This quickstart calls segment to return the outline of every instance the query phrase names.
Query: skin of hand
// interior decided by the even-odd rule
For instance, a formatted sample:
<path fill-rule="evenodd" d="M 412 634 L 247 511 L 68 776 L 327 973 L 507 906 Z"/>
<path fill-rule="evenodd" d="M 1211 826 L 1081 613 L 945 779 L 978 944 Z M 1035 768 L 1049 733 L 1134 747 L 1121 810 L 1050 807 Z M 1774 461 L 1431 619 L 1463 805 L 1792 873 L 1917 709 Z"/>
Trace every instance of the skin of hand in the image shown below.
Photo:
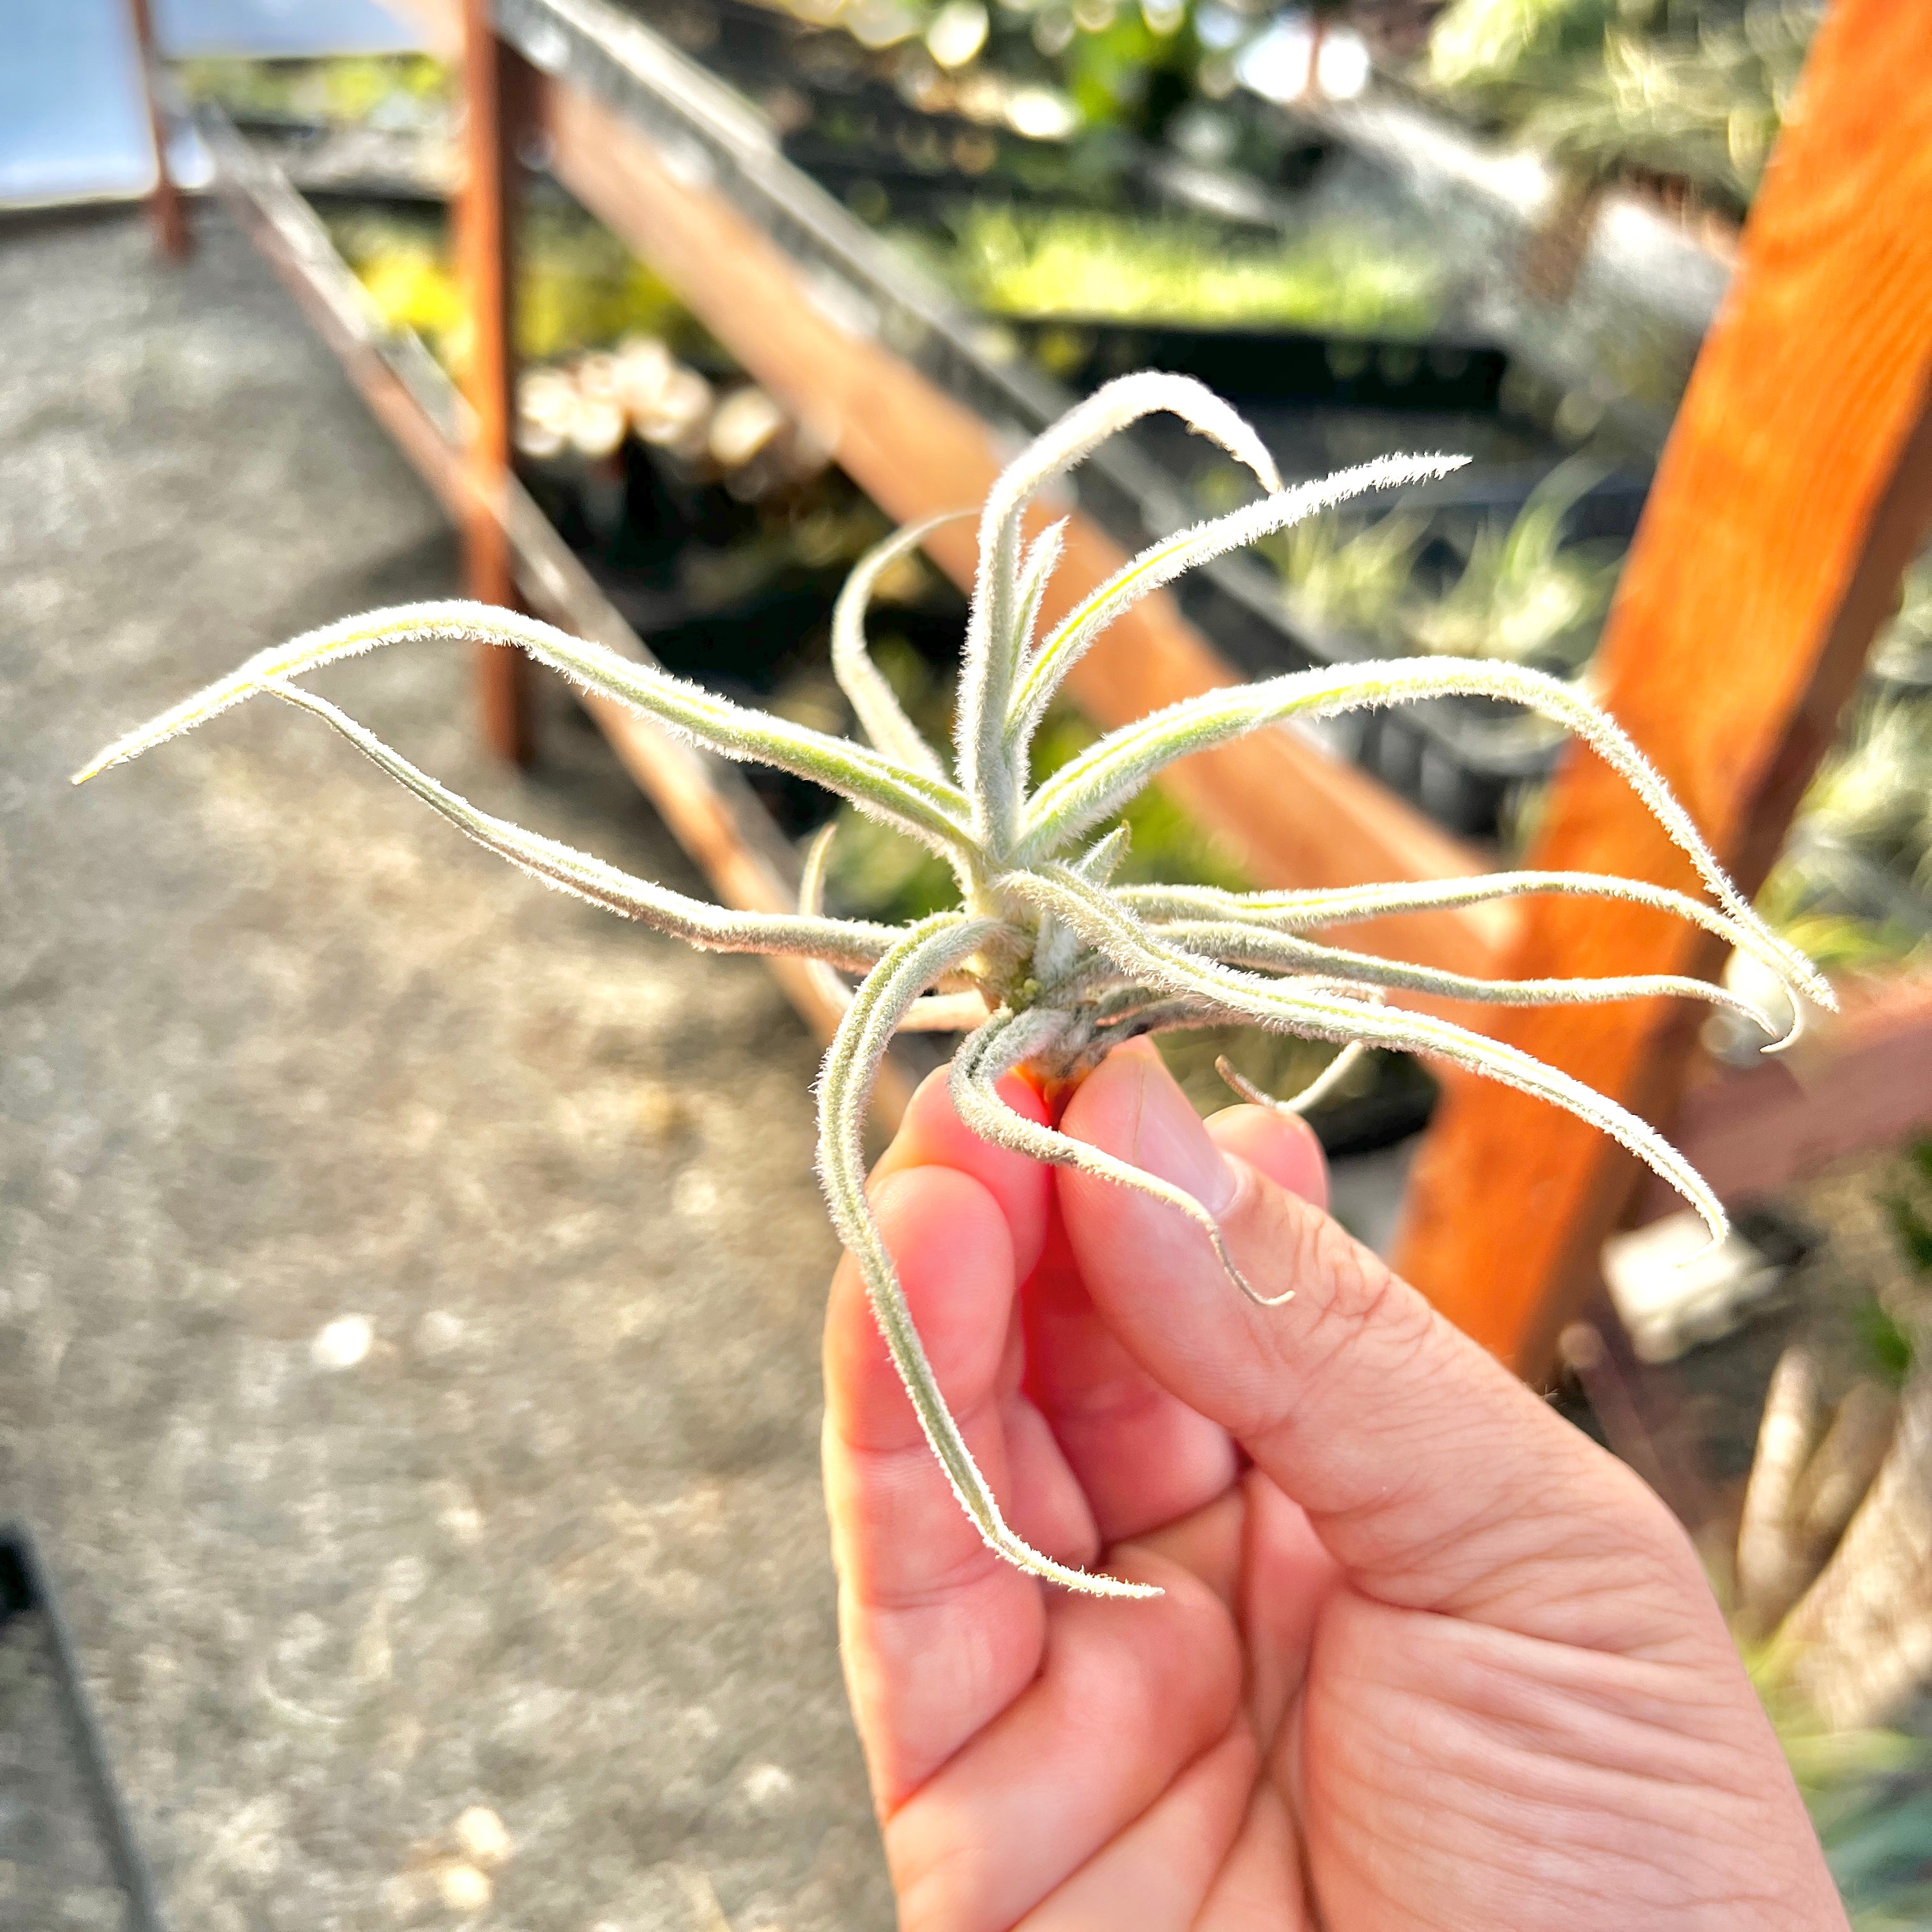
<path fill-rule="evenodd" d="M 957 1122 L 940 1078 L 922 1088 L 873 1179 L 873 1198 L 939 1382 L 1016 1532 L 1059 1559 L 1162 1587 L 1152 1600 L 1096 1600 L 1043 1585 L 992 1554 L 958 1508 L 891 1366 L 849 1256 L 836 1274 L 828 1314 L 824 1455 L 848 1683 L 905 1932 L 1105 1928 L 1203 1932 L 1841 1932 L 1846 1922 L 1803 1807 L 1686 1538 L 1651 1492 L 1433 1312 L 1325 1214 L 1326 1170 L 1305 1124 L 1252 1106 L 1201 1123 L 1150 1048 L 1117 1051 L 1066 1104 L 1066 1131 L 1186 1187 L 1216 1212 L 1236 1261 L 1262 1293 L 1296 1291 L 1281 1308 L 1256 1308 L 1226 1279 L 1198 1229 L 1159 1202 L 987 1146 Z M 1004 1090 L 1035 1119 L 1048 1117 L 1039 1095 L 1016 1081 Z"/>

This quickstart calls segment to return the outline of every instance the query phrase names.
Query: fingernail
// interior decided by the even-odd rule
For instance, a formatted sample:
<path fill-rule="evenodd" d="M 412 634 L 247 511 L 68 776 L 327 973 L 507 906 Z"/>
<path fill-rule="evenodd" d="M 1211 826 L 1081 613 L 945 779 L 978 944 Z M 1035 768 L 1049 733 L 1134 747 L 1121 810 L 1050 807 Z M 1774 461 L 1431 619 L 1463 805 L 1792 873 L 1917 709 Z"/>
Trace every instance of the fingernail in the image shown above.
<path fill-rule="evenodd" d="M 1149 1054 L 1139 1066 L 1142 1081 L 1141 1103 L 1132 1154 L 1136 1166 L 1181 1187 L 1218 1217 L 1232 1202 L 1236 1190 L 1236 1177 L 1195 1110 L 1157 1058 Z"/>

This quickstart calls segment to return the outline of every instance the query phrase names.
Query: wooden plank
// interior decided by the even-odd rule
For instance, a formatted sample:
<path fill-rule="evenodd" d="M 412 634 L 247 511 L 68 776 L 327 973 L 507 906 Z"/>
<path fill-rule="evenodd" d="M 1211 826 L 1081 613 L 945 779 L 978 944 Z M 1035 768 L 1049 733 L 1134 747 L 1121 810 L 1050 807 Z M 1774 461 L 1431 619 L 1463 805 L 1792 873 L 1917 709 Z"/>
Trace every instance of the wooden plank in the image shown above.
<path fill-rule="evenodd" d="M 211 115 L 203 130 L 217 160 L 217 182 L 245 229 L 339 358 L 370 408 L 460 526 L 481 510 L 501 520 L 522 598 L 538 615 L 624 655 L 652 662 L 650 653 L 514 476 L 485 492 L 466 454 L 392 364 L 376 318 L 310 211 L 278 172 Z M 725 904 L 746 910 L 788 910 L 797 903 L 798 860 L 736 769 L 605 700 L 584 700 L 587 709 L 628 771 Z M 774 956 L 764 962 L 817 1037 L 829 1040 L 842 1010 L 806 962 Z M 896 1125 L 928 1058 L 916 1048 L 896 1048 L 880 1069 L 873 1111 L 887 1129 Z"/>
<path fill-rule="evenodd" d="M 456 223 L 458 262 L 470 324 L 463 381 L 472 419 L 467 456 L 475 483 L 463 519 L 466 588 L 469 596 L 485 604 L 512 606 L 517 597 L 508 537 L 495 500 L 512 468 L 514 373 L 512 335 L 517 180 L 516 130 L 528 104 L 527 69 L 494 32 L 489 0 L 462 0 L 463 186 Z M 526 764 L 532 753 L 528 662 L 518 653 L 483 646 L 476 653 L 475 678 L 480 724 L 486 743 L 512 763 Z"/>
<path fill-rule="evenodd" d="M 1932 513 L 1932 13 L 1885 0 L 1837 0 L 1817 34 L 1800 100 L 1743 236 L 1738 276 L 1696 370 L 1629 560 L 1597 667 L 1604 700 L 1652 757 L 1747 890 L 1760 884 Z M 1417 1165 L 1399 1264 L 1456 1321 L 1528 1376 L 1544 1373 L 1556 1334 L 1589 1293 L 1601 1242 L 1631 1196 L 1634 1168 L 1592 1129 L 1537 1102 L 1474 1080 L 1450 1092 Z M 1668 1119 L 1696 1016 L 1656 1003 L 1510 1016 L 1495 1031 L 1653 1119 Z M 1532 906 L 1505 970 L 1513 974 L 1711 970 L 1712 943 L 1640 908 L 1574 900 Z M 1692 890 L 1690 870 L 1600 761 L 1574 754 L 1562 766 L 1531 863 L 1623 872 Z"/>
<path fill-rule="evenodd" d="M 343 365 L 373 412 L 452 515 L 460 524 L 468 510 L 472 487 L 456 424 L 448 429 L 437 422 L 392 364 L 386 328 L 317 218 L 277 167 L 243 140 L 220 110 L 205 105 L 196 111 L 195 124 L 214 161 L 214 184 L 234 216 Z M 431 380 L 444 380 L 434 364 L 428 364 Z M 462 405 L 451 394 L 452 414 L 460 414 Z"/>
<path fill-rule="evenodd" d="M 155 182 L 147 200 L 158 250 L 170 260 L 183 260 L 190 254 L 192 243 L 183 200 L 169 170 L 166 149 L 167 124 L 161 108 L 154 80 L 154 68 L 158 57 L 148 0 L 128 0 L 155 169 Z"/>

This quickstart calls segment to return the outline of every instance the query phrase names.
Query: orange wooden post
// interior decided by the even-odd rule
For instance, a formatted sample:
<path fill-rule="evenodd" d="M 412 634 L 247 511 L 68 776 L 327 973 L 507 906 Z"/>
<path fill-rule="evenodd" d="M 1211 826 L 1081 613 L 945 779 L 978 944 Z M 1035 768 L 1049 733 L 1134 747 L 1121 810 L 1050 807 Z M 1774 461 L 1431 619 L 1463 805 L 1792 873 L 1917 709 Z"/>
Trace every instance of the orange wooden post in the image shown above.
<path fill-rule="evenodd" d="M 502 518 L 502 482 L 512 462 L 514 376 L 512 320 L 517 172 L 516 130 L 528 97 L 524 63 L 495 34 L 490 0 L 463 0 L 464 149 L 464 185 L 459 212 L 458 262 L 472 324 L 464 387 L 473 417 L 468 466 L 472 490 L 463 519 L 467 595 L 481 602 L 513 608 L 518 602 L 511 544 Z M 519 652 L 482 645 L 478 647 L 476 670 L 479 722 L 487 742 L 500 756 L 520 764 L 532 754 L 527 664 Z"/>
<path fill-rule="evenodd" d="M 190 252 L 191 242 L 183 200 L 168 170 L 165 123 L 154 91 L 154 69 L 157 58 L 148 0 L 128 0 L 129 14 L 134 32 L 144 104 L 148 118 L 155 169 L 155 182 L 148 198 L 149 212 L 160 252 L 171 260 L 184 260 Z"/>
<path fill-rule="evenodd" d="M 1932 512 L 1932 10 L 1889 0 L 1835 0 L 1818 32 L 1797 106 L 1745 230 L 1735 284 L 1701 356 L 1659 471 L 1598 662 L 1605 703 L 1648 752 L 1747 890 L 1761 883 Z M 1542 1104 L 1480 1081 L 1456 1082 L 1424 1148 L 1411 1192 L 1398 1264 L 1450 1316 L 1527 1377 L 1545 1373 L 1557 1334 L 1591 1290 L 1601 1243 L 1630 1198 L 1635 1166 L 1593 1130 Z M 1653 1120 L 1669 1118 L 1696 1016 L 1666 1002 L 1526 1012 L 1494 1030 Z M 1535 902 L 1502 970 L 1514 975 L 1713 970 L 1714 944 L 1658 915 L 1612 902 Z M 1599 760 L 1574 753 L 1561 770 L 1531 864 L 1627 873 L 1695 891 L 1689 868 Z"/>

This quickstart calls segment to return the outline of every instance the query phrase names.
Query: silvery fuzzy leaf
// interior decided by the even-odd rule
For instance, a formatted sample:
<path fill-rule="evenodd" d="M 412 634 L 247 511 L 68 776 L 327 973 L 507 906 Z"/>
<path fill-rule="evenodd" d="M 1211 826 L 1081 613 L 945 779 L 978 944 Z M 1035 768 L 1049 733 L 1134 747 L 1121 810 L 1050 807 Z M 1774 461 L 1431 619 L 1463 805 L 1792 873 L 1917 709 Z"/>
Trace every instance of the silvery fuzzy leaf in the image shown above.
<path fill-rule="evenodd" d="M 1286 932 L 1306 932 L 1406 914 L 1450 909 L 1542 894 L 1610 898 L 1654 908 L 1683 919 L 1756 958 L 1783 980 L 1786 972 L 1785 952 L 1759 923 L 1743 924 L 1720 909 L 1676 890 L 1606 873 L 1524 870 L 1414 881 L 1390 881 L 1358 886 L 1232 893 L 1211 886 L 1136 885 L 1120 888 L 1119 898 L 1144 919 L 1156 923 L 1190 918 L 1239 920 Z M 1798 1017 L 1790 1038 L 1768 1045 L 1765 1052 L 1781 1052 L 1802 1030 L 1802 1005 L 1793 1003 Z"/>
<path fill-rule="evenodd" d="M 874 923 L 719 908 L 627 874 L 602 860 L 483 812 L 416 768 L 333 704 L 299 687 L 270 680 L 261 687 L 278 698 L 322 718 L 375 764 L 470 837 L 548 885 L 628 916 L 634 917 L 706 950 L 798 955 L 856 970 L 868 969 L 897 941 L 901 928 Z"/>
<path fill-rule="evenodd" d="M 882 574 L 917 548 L 932 532 L 970 512 L 944 513 L 901 529 L 867 552 L 854 567 L 836 602 L 832 622 L 831 656 L 834 674 L 861 726 L 874 746 L 908 769 L 944 783 L 947 781 L 940 758 L 907 716 L 892 690 L 868 654 L 864 622 L 872 594 Z"/>
<path fill-rule="evenodd" d="M 1273 495 L 1168 536 L 1145 548 L 1089 595 L 1055 628 L 1028 667 L 1011 700 L 1006 734 L 1009 758 L 1018 763 L 1065 677 L 1108 625 L 1148 596 L 1213 559 L 1366 493 L 1433 479 L 1466 465 L 1466 456 L 1387 456 Z"/>
<path fill-rule="evenodd" d="M 1011 1530 L 939 1389 L 905 1300 L 894 1262 L 873 1216 L 866 1191 L 863 1127 L 878 1068 L 900 1016 L 926 988 L 964 961 L 994 932 L 994 922 L 943 913 L 911 928 L 860 987 L 826 1057 L 820 1081 L 820 1170 L 836 1230 L 860 1267 L 880 1328 L 927 1438 L 962 1505 L 991 1548 L 1030 1573 L 1085 1593 L 1131 1597 L 1159 1594 L 1148 1588 L 1070 1569 L 1029 1546 Z M 976 1034 L 961 1048 L 962 1055 L 971 1054 Z"/>
<path fill-rule="evenodd" d="M 1064 518 L 1043 530 L 1027 550 L 1021 574 L 1019 608 L 1016 623 L 1017 653 L 1022 659 L 1034 646 L 1042 602 L 1052 575 L 1062 556 L 1068 520 Z"/>
<path fill-rule="evenodd" d="M 1102 886 L 1108 886 L 1116 870 L 1130 849 L 1130 836 L 1128 826 L 1124 824 L 1115 826 L 1089 850 L 1070 862 L 1077 872 L 1088 882 Z"/>
<path fill-rule="evenodd" d="M 734 704 L 695 686 L 517 612 L 458 600 L 399 607 L 329 625 L 256 655 L 236 670 L 112 744 L 74 776 L 77 784 L 204 722 L 267 688 L 328 664 L 390 644 L 419 641 L 479 642 L 517 648 L 573 682 L 729 758 L 772 765 L 820 784 L 957 862 L 971 850 L 965 798 L 949 782 L 905 768 L 885 754 Z"/>
<path fill-rule="evenodd" d="M 1511 980 L 1479 977 L 1318 944 L 1258 923 L 1210 920 L 1160 922 L 1150 928 L 1161 940 L 1192 953 L 1292 975 L 1310 974 L 1450 1000 L 1506 1005 L 1588 1004 L 1655 997 L 1700 999 L 1758 1028 L 1774 1047 L 1787 1043 L 1778 1024 L 1739 995 L 1718 983 L 1672 974 L 1598 977 L 1576 976 Z"/>
<path fill-rule="evenodd" d="M 1222 1081 L 1244 1101 L 1283 1114 L 1305 1116 L 1345 1082 L 1369 1049 L 1364 1042 L 1357 1039 L 1344 1044 L 1324 1068 L 1294 1094 L 1283 1097 L 1270 1095 L 1244 1076 L 1223 1054 L 1216 1057 L 1214 1068 Z"/>
<path fill-rule="evenodd" d="M 980 558 L 963 656 L 956 736 L 956 769 L 976 808 L 975 830 L 982 844 L 999 850 L 1006 842 L 1017 803 L 1014 776 L 1001 753 L 1005 723 L 1020 644 L 1020 548 L 1023 514 L 1036 493 L 1132 423 L 1153 412 L 1171 412 L 1222 446 L 1272 492 L 1281 488 L 1274 460 L 1256 434 L 1230 406 L 1192 378 L 1142 371 L 1107 382 L 1041 434 L 997 478 L 986 500 L 980 523 Z"/>
<path fill-rule="evenodd" d="M 991 1012 L 981 994 L 970 992 L 927 994 L 914 1000 L 898 1021 L 898 1032 L 966 1032 L 983 1024 Z M 826 824 L 810 842 L 801 872 L 798 907 L 802 915 L 815 918 L 822 914 L 824 891 L 830 849 L 838 826 L 836 819 Z M 852 1004 L 853 988 L 832 965 L 814 961 L 812 969 L 827 1007 L 842 1014 Z M 889 940 L 897 939 L 903 928 L 884 928 Z"/>
<path fill-rule="evenodd" d="M 1830 986 L 1809 959 L 1771 932 L 1733 885 L 1691 820 L 1642 753 L 1609 716 L 1560 680 L 1522 667 L 1485 662 L 1412 658 L 1323 668 L 1204 693 L 1158 712 L 1103 739 L 1059 770 L 1029 803 L 1015 857 L 1020 866 L 1040 862 L 1120 806 L 1168 763 L 1295 716 L 1313 718 L 1360 708 L 1444 695 L 1480 695 L 1520 704 L 1562 722 L 1627 781 L 1734 920 L 1754 932 L 1778 961 L 1783 976 L 1828 1008 L 1836 1004 Z"/>

